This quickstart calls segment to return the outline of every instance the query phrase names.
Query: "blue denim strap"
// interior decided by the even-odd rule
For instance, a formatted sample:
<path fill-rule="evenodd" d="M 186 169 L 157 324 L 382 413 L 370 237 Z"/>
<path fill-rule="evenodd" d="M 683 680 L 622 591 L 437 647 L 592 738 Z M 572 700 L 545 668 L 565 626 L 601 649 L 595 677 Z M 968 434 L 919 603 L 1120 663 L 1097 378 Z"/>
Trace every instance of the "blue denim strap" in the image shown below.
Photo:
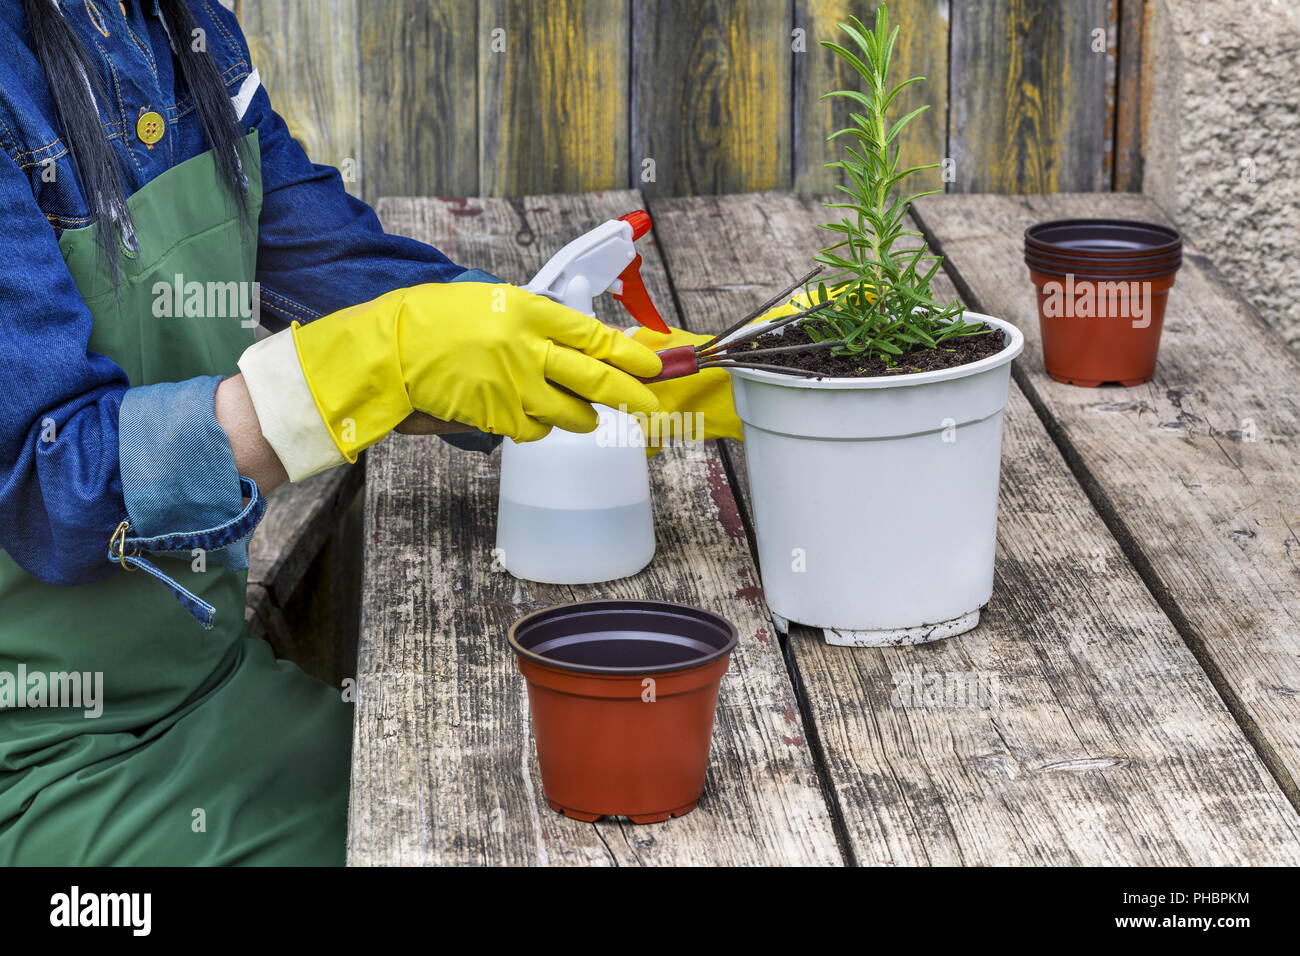
<path fill-rule="evenodd" d="M 199 531 L 143 537 L 130 536 L 130 521 L 122 522 L 109 545 L 108 559 L 123 566 L 143 570 L 167 586 L 191 615 L 206 629 L 211 629 L 215 620 L 216 609 L 191 592 L 141 556 L 142 552 L 179 552 L 226 547 L 250 536 L 265 513 L 266 503 L 253 479 L 240 476 L 240 487 L 248 503 L 235 518 L 217 526 Z"/>

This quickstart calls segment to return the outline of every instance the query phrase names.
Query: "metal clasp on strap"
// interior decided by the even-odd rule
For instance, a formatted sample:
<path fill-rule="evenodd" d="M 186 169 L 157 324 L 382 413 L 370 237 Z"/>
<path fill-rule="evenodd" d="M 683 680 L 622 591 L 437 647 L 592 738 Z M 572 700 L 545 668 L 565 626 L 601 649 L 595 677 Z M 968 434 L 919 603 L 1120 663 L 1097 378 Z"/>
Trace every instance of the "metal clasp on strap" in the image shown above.
<path fill-rule="evenodd" d="M 109 548 L 109 555 L 116 559 L 125 571 L 136 571 L 135 567 L 125 561 L 128 553 L 133 556 L 140 554 L 138 550 L 126 551 L 126 537 L 130 527 L 130 521 L 124 520 L 117 525 L 110 539 Z"/>

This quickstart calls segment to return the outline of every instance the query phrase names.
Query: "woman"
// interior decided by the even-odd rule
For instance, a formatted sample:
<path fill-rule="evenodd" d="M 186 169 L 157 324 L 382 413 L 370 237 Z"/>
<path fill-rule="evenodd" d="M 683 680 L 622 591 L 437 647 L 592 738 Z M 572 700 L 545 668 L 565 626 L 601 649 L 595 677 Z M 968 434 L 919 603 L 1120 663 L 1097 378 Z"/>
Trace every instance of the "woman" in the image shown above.
<path fill-rule="evenodd" d="M 661 400 L 635 378 L 655 374 L 660 361 L 648 347 L 573 311 L 454 264 L 434 248 L 383 232 L 370 208 L 345 194 L 336 170 L 313 165 L 272 109 L 234 17 L 212 0 L 25 0 L 0 6 L 0 134 L 4 228 L 0 232 L 0 383 L 0 507 L 0 864 L 331 864 L 343 861 L 351 716 L 339 693 L 273 656 L 243 625 L 246 545 L 270 488 L 345 462 L 395 429 L 424 430 L 428 415 L 523 440 L 539 439 L 553 427 L 594 429 L 592 401 L 651 412 Z M 710 419 L 721 434 L 737 430 L 723 391 L 696 384 L 663 391 L 666 406 L 723 405 Z M 255 344 L 247 310 L 212 305 L 257 282 L 262 325 L 281 330 Z M 103 683 L 97 705 L 64 700 L 73 674 L 83 691 Z"/>

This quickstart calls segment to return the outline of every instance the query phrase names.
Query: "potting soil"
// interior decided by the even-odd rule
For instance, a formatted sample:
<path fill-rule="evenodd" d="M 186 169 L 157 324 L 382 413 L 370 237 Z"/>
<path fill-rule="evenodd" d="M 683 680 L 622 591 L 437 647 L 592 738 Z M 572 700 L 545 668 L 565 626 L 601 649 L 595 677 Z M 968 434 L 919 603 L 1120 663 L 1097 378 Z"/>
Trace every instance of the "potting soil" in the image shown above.
<path fill-rule="evenodd" d="M 838 378 L 900 375 L 955 367 L 971 363 L 1000 352 L 1005 346 L 1002 334 L 986 325 L 987 333 L 959 337 L 943 342 L 938 348 L 918 350 L 896 358 L 897 364 L 891 368 L 877 358 L 865 356 L 834 356 L 828 348 L 772 354 L 761 358 L 763 363 L 818 373 L 822 377 Z M 814 342 L 802 327 L 788 327 L 777 332 L 768 333 L 738 347 L 732 357 L 743 362 L 745 350 Z"/>

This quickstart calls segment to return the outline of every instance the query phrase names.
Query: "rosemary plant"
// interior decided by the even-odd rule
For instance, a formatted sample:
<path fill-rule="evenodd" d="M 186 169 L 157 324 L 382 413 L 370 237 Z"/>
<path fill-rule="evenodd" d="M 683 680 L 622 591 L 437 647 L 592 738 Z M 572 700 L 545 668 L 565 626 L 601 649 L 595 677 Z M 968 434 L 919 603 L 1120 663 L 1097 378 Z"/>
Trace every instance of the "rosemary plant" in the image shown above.
<path fill-rule="evenodd" d="M 899 134 L 929 106 L 921 106 L 890 124 L 886 115 L 901 91 L 925 77 L 913 77 L 891 87 L 887 78 L 899 28 L 890 30 L 886 5 L 878 8 L 874 30 L 868 30 L 856 16 L 838 25 L 852 40 L 857 52 L 830 41 L 821 41 L 865 80 L 865 92 L 838 89 L 820 98 L 847 97 L 863 110 L 851 113 L 852 125 L 834 132 L 828 140 L 840 140 L 844 158 L 825 166 L 844 170 L 848 184 L 835 187 L 851 200 L 824 204 L 829 209 L 845 210 L 844 219 L 821 226 L 837 234 L 838 240 L 813 258 L 835 270 L 818 288 L 821 301 L 830 295 L 835 303 L 804 324 L 805 331 L 816 341 L 840 341 L 831 353 L 841 356 L 877 358 L 888 366 L 897 365 L 901 357 L 918 349 L 935 348 L 955 337 L 987 333 L 986 326 L 962 322 L 960 303 L 937 304 L 931 295 L 931 282 L 942 264 L 942 257 L 932 254 L 918 232 L 905 230 L 905 217 L 912 201 L 942 190 L 899 195 L 901 181 L 917 172 L 938 167 L 938 163 L 899 169 Z M 899 241 L 914 236 L 919 242 Z"/>

